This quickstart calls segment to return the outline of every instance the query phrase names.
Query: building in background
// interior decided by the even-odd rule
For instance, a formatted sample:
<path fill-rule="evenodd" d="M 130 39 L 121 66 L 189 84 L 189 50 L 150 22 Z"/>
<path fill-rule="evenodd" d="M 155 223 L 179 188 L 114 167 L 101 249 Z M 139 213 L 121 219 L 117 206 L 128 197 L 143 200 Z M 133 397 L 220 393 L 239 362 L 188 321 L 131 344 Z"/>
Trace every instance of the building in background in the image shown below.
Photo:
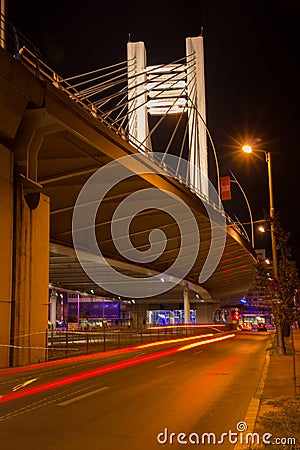
<path fill-rule="evenodd" d="M 93 294 L 83 293 L 50 286 L 49 289 L 49 317 L 48 324 L 50 329 L 88 331 L 95 331 L 107 327 L 129 327 L 140 328 L 144 326 L 156 326 L 183 325 L 185 322 L 183 303 L 175 302 L 167 304 L 160 303 L 150 304 L 133 300 L 126 300 L 119 298 L 115 299 L 99 297 Z M 198 298 L 196 303 L 192 303 L 192 307 L 190 310 L 190 324 L 204 324 L 213 323 L 213 319 L 214 305 L 208 304 Z"/>

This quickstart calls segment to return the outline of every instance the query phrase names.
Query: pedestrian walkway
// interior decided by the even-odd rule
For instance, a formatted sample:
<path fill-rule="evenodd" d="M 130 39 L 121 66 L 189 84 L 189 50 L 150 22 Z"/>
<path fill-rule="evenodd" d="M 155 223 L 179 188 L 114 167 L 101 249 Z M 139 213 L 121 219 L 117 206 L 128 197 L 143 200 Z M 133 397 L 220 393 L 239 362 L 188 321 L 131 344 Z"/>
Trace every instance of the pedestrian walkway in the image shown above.
<path fill-rule="evenodd" d="M 292 344 L 292 337 L 285 337 L 285 345 L 287 351 L 285 355 L 277 355 L 274 347 L 274 352 L 271 351 L 268 367 L 263 388 L 262 403 L 267 400 L 279 396 L 284 396 L 293 395 L 296 388 L 298 393 L 300 396 L 300 330 L 296 329 L 293 329 L 293 334 L 295 351 L 295 355 L 293 357 Z"/>
<path fill-rule="evenodd" d="M 275 341 L 276 337 L 274 334 L 274 345 L 267 354 L 266 361 L 266 365 L 263 371 L 259 390 L 256 395 L 259 399 L 259 405 L 255 422 L 255 431 L 259 433 L 268 432 L 273 435 L 279 436 L 284 439 L 288 438 L 287 434 L 291 437 L 297 437 L 297 441 L 295 445 L 289 446 L 276 445 L 277 449 L 285 448 L 300 449 L 300 444 L 299 435 L 300 429 L 298 420 L 300 413 L 299 407 L 300 401 L 300 330 L 293 328 L 293 335 L 285 338 L 286 354 L 277 356 L 276 352 Z M 293 353 L 292 336 L 294 341 L 294 351 Z M 249 448 L 265 448 L 264 446 Z"/>

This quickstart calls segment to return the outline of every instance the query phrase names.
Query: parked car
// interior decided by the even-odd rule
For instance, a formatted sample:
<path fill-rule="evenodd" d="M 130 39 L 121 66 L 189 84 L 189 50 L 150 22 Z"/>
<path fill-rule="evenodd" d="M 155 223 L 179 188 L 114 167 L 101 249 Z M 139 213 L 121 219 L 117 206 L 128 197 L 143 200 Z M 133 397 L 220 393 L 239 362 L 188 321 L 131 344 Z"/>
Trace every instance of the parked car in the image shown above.
<path fill-rule="evenodd" d="M 267 332 L 268 331 L 267 327 L 265 323 L 258 323 L 257 331 L 263 331 Z"/>
<path fill-rule="evenodd" d="M 245 323 L 240 323 L 239 326 L 240 330 L 243 331 L 251 331 L 252 329 L 252 324 L 248 322 L 243 322 Z"/>

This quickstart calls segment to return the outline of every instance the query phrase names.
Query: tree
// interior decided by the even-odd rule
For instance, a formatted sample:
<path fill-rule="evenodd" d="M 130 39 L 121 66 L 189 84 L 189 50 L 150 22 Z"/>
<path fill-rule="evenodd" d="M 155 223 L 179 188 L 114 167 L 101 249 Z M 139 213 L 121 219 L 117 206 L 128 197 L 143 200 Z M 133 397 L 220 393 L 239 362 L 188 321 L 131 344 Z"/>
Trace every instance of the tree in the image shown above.
<path fill-rule="evenodd" d="M 272 224 L 276 240 L 276 248 L 278 260 L 278 279 L 275 279 L 274 276 L 267 271 L 263 262 L 258 263 L 257 268 L 257 282 L 264 295 L 266 302 L 271 308 L 277 333 L 277 351 L 280 344 L 279 339 L 281 338 L 280 334 L 282 334 L 282 342 L 285 353 L 284 337 L 289 335 L 291 325 L 300 319 L 300 310 L 296 294 L 299 282 L 297 266 L 291 258 L 291 249 L 289 245 L 290 233 L 286 232 L 280 220 L 279 213 L 276 213 L 273 218 L 265 215 L 265 222 L 267 227 L 270 231 Z"/>

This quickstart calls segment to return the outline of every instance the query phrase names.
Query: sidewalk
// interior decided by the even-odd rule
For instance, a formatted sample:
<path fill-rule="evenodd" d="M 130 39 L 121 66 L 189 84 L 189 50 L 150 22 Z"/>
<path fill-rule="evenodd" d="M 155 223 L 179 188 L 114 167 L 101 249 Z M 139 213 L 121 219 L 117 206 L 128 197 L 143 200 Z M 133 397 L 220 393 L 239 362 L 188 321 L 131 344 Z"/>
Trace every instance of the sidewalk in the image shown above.
<path fill-rule="evenodd" d="M 290 446 L 283 447 L 276 444 L 276 449 L 286 448 L 300 449 L 299 433 L 300 429 L 299 421 L 300 409 L 300 330 L 293 329 L 293 333 L 295 350 L 295 358 L 293 357 L 291 337 L 285 337 L 285 344 L 287 353 L 284 355 L 277 355 L 275 347 L 270 350 L 267 354 L 265 370 L 263 370 L 261 384 L 256 396 L 260 399 L 257 415 L 255 422 L 255 431 L 260 432 L 264 432 L 277 433 L 277 436 L 286 437 L 288 432 L 290 436 L 297 436 L 297 442 L 296 446 L 288 447 Z M 295 397 L 295 389 L 297 396 L 297 401 Z M 296 375 L 296 381 L 293 380 Z"/>
<path fill-rule="evenodd" d="M 278 355 L 274 354 L 270 355 L 269 365 L 263 390 L 263 401 L 279 396 L 286 396 L 294 394 L 293 371 L 293 361 L 291 337 L 285 337 L 285 343 L 287 354 L 285 355 Z M 297 392 L 300 396 L 300 330 L 293 329 L 295 352 L 295 360 L 296 376 Z"/>

